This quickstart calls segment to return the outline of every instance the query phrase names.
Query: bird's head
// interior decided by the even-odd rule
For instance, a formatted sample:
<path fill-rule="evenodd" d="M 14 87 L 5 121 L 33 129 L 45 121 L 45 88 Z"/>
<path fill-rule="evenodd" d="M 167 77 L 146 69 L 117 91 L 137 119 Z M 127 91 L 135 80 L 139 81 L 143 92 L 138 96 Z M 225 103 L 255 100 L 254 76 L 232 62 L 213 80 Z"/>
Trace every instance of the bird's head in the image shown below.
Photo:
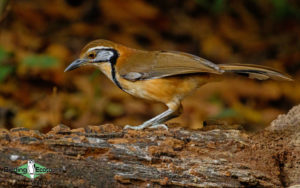
<path fill-rule="evenodd" d="M 83 65 L 96 65 L 100 63 L 115 63 L 116 59 L 119 57 L 119 53 L 117 49 L 121 46 L 110 41 L 99 39 L 101 40 L 96 40 L 89 43 L 83 48 L 80 54 L 80 58 L 75 60 L 64 70 L 66 71 L 64 72 L 73 70 Z"/>

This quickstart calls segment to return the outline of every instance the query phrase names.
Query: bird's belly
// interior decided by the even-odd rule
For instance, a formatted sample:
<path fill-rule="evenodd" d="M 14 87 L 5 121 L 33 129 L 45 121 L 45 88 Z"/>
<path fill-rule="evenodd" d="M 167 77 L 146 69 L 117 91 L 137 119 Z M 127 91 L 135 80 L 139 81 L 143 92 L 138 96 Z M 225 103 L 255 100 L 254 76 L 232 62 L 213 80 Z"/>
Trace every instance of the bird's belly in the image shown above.
<path fill-rule="evenodd" d="M 148 80 L 144 80 L 132 82 L 121 78 L 119 78 L 124 91 L 134 96 L 150 100 L 166 103 L 170 102 L 176 98 L 180 100 L 193 91 L 198 87 L 206 83 L 207 81 L 207 76 L 201 75 L 188 75 L 184 76 L 180 76 L 168 77 Z"/>

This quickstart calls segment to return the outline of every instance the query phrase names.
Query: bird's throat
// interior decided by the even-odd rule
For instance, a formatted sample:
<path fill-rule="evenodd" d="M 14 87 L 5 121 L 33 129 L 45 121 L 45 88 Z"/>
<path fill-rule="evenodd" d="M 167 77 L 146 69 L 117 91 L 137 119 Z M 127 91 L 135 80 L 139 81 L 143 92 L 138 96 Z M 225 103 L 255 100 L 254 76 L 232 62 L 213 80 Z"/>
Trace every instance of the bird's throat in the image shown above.
<path fill-rule="evenodd" d="M 102 72 L 115 84 L 121 89 L 124 90 L 119 81 L 118 82 L 117 73 L 115 68 L 115 64 L 113 63 L 100 63 L 95 66 L 98 66 L 101 71 Z"/>

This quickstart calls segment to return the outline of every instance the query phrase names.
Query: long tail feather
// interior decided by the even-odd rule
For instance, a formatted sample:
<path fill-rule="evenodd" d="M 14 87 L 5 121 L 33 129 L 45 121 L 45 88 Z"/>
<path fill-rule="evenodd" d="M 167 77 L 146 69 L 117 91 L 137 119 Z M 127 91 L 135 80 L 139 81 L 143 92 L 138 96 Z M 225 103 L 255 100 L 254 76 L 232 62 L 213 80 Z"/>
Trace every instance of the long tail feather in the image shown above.
<path fill-rule="evenodd" d="M 282 73 L 279 72 L 279 71 L 272 69 L 268 67 L 256 65 L 242 64 L 219 64 L 219 67 L 225 72 L 238 74 L 243 75 L 245 75 L 252 79 L 264 80 L 269 79 L 279 80 L 288 81 L 293 81 L 293 80 L 289 75 Z"/>

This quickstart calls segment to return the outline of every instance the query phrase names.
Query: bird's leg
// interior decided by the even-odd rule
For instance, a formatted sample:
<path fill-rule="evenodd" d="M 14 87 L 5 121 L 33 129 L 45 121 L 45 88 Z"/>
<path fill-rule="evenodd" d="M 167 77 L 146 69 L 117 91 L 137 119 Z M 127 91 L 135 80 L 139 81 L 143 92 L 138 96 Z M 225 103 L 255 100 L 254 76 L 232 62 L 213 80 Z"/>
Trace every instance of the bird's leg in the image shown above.
<path fill-rule="evenodd" d="M 169 119 L 171 119 L 173 116 L 174 111 L 171 109 L 169 109 L 151 119 L 138 126 L 133 126 L 127 125 L 123 128 L 126 129 L 128 129 L 141 130 L 148 127 L 154 128 L 158 128 L 159 127 L 154 127 L 152 126 L 156 126 L 160 125 L 160 127 L 165 127 L 166 129 L 166 126 L 161 123 L 163 123 Z"/>
<path fill-rule="evenodd" d="M 141 130 L 148 127 L 151 128 L 157 128 L 162 127 L 168 129 L 166 125 L 164 124 L 162 124 L 170 119 L 171 119 L 180 115 L 182 110 L 182 108 L 180 103 L 179 101 L 177 102 L 172 102 L 167 104 L 167 105 L 169 108 L 169 109 L 151 119 L 138 126 L 133 126 L 127 125 L 123 128 L 126 129 L 128 129 Z"/>

